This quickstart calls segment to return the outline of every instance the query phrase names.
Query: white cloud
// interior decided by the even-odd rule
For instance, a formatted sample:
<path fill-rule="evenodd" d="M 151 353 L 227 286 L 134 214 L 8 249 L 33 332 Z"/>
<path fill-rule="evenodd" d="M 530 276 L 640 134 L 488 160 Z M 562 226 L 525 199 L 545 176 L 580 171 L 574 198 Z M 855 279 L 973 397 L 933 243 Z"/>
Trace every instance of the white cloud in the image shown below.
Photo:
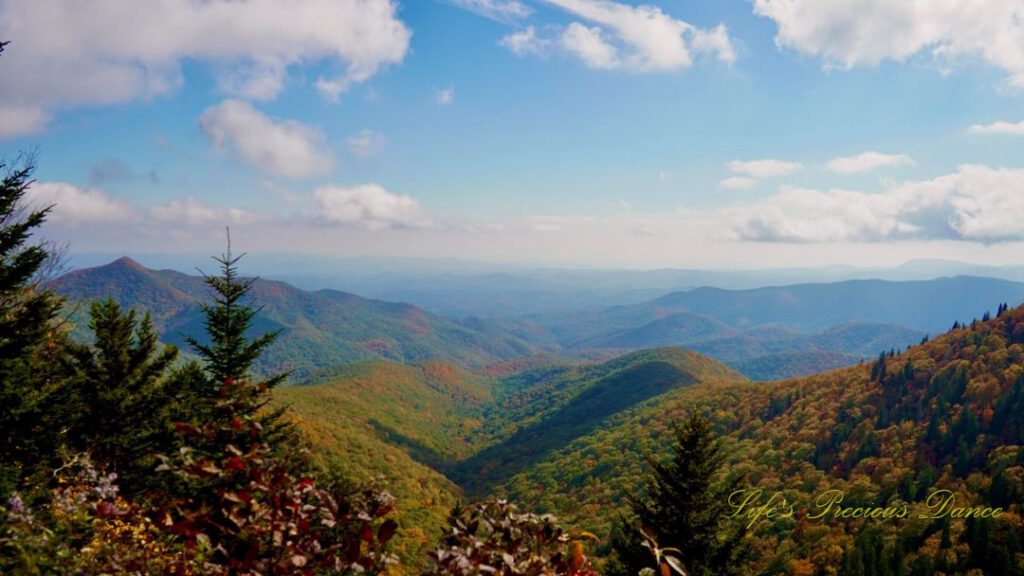
<path fill-rule="evenodd" d="M 174 200 L 165 204 L 149 207 L 149 216 L 157 222 L 189 226 L 201 226 L 250 223 L 260 219 L 257 215 L 247 210 L 237 208 L 209 206 L 191 197 L 181 200 Z"/>
<path fill-rule="evenodd" d="M 877 194 L 835 189 L 827 191 L 782 187 L 777 195 L 759 202 L 722 209 L 717 215 L 736 238 L 741 240 L 803 242 L 871 242 L 907 239 L 947 239 L 981 242 L 997 242 L 1024 239 L 1024 196 L 1019 193 L 1024 187 L 1024 170 L 995 169 L 979 165 L 963 165 L 956 173 L 924 181 L 904 183 Z"/>
<path fill-rule="evenodd" d="M 126 2 L 122 0 L 47 0 L 6 0 L 0 3 L 0 36 L 13 42 L 2 58 L 5 77 L 19 80 L 0 83 L 0 110 L 23 110 L 24 123 L 36 130 L 54 108 L 121 103 L 172 92 L 184 82 L 180 64 L 189 59 L 211 65 L 221 89 L 252 98 L 271 99 L 284 88 L 288 67 L 309 63 L 321 64 L 333 72 L 316 83 L 327 97 L 333 97 L 357 83 L 365 81 L 386 65 L 401 62 L 408 50 L 411 32 L 397 17 L 397 3 L 392 0 L 213 0 L 164 0 L 157 2 Z M 0 123 L 4 133 L 13 134 L 9 121 Z"/>
<path fill-rule="evenodd" d="M 531 9 L 517 0 L 442 0 L 447 3 L 499 22 L 512 23 L 527 17 L 533 13 Z"/>
<path fill-rule="evenodd" d="M 350 152 L 361 159 L 366 159 L 381 152 L 386 144 L 386 140 L 384 136 L 378 133 L 368 129 L 363 129 L 355 136 L 348 138 L 347 145 Z"/>
<path fill-rule="evenodd" d="M 410 196 L 391 193 L 379 185 L 371 183 L 349 187 L 337 186 L 322 186 L 315 189 L 313 195 L 322 219 L 330 223 L 355 224 L 372 229 L 395 227 L 422 227 L 429 226 L 430 222 L 420 206 L 419 202 Z"/>
<path fill-rule="evenodd" d="M 934 59 L 949 61 L 964 58 L 980 59 L 1005 71 L 1013 84 L 1024 87 L 1024 4 L 1019 0 L 989 0 L 932 2 L 920 1 L 864 0 L 754 0 L 754 13 L 774 20 L 778 26 L 776 45 L 821 57 L 829 64 L 837 63 L 847 68 L 862 65 L 874 66 L 885 60 L 903 61 L 920 53 L 930 53 Z"/>
<path fill-rule="evenodd" d="M 863 172 L 885 167 L 902 166 L 912 166 L 916 163 L 908 156 L 900 154 L 896 155 L 885 154 L 873 151 L 869 151 L 854 156 L 838 157 L 827 162 L 826 167 L 834 172 L 842 174 L 847 174 Z"/>
<path fill-rule="evenodd" d="M 51 117 L 39 107 L 31 106 L 11 106 L 0 104 L 0 139 L 13 137 L 40 132 L 45 129 Z"/>
<path fill-rule="evenodd" d="M 763 159 L 761 160 L 753 160 L 747 161 L 735 160 L 729 163 L 729 168 L 734 172 L 746 174 L 755 178 L 769 178 L 783 176 L 796 172 L 802 168 L 802 164 L 795 162 L 790 162 L 774 159 Z"/>
<path fill-rule="evenodd" d="M 740 189 L 744 190 L 752 188 L 758 183 L 754 178 L 740 177 L 729 177 L 719 182 L 719 187 L 727 189 Z"/>
<path fill-rule="evenodd" d="M 999 121 L 994 123 L 986 125 L 981 125 L 977 124 L 969 127 L 968 132 L 975 134 L 1001 134 L 1024 135 L 1024 121 L 1013 123 L 1003 121 Z"/>
<path fill-rule="evenodd" d="M 725 26 L 720 25 L 710 30 L 704 30 L 665 14 L 660 7 L 652 5 L 633 6 L 607 0 L 543 0 L 597 26 L 589 27 L 575 21 L 562 32 L 562 45 L 592 68 L 620 68 L 644 72 L 677 70 L 691 66 L 694 53 L 710 55 L 727 64 L 733 63 L 737 56 Z"/>
<path fill-rule="evenodd" d="M 265 62 L 260 64 L 241 65 L 221 71 L 217 77 L 217 85 L 221 91 L 253 100 L 268 101 L 277 97 L 284 89 L 286 69 L 282 63 Z M 328 94 L 331 99 L 336 99 L 342 90 Z M 324 82 L 321 78 L 318 82 Z"/>
<path fill-rule="evenodd" d="M 67 223 L 95 223 L 124 221 L 137 217 L 138 211 L 127 201 L 113 197 L 96 188 L 83 189 L 68 183 L 56 182 L 41 182 L 33 185 L 29 190 L 28 198 L 38 207 L 53 206 L 48 219 L 54 222 Z"/>
<path fill-rule="evenodd" d="M 449 87 L 449 88 L 435 90 L 435 103 L 443 106 L 452 104 L 454 100 L 454 89 Z"/>
<path fill-rule="evenodd" d="M 597 219 L 587 216 L 558 216 L 539 215 L 528 218 L 528 225 L 532 230 L 542 232 L 560 232 L 569 228 L 573 228 L 593 223 Z"/>
<path fill-rule="evenodd" d="M 508 49 L 516 55 L 521 57 L 529 55 L 533 55 L 542 57 L 546 56 L 549 47 L 551 42 L 536 35 L 536 31 L 533 26 L 529 26 L 525 29 L 505 36 L 499 41 L 499 45 Z"/>
<path fill-rule="evenodd" d="M 245 164 L 273 175 L 298 178 L 327 173 L 333 167 L 333 155 L 326 149 L 324 136 L 321 131 L 298 122 L 273 119 L 256 110 L 248 103 L 237 100 L 226 100 L 220 104 L 206 109 L 199 120 L 200 126 L 217 150 L 229 153 Z"/>
<path fill-rule="evenodd" d="M 605 41 L 602 37 L 602 30 L 598 27 L 588 27 L 574 21 L 565 30 L 561 38 L 562 46 L 570 53 L 579 57 L 587 67 L 595 69 L 612 69 L 618 67 L 619 63 L 615 47 Z"/>

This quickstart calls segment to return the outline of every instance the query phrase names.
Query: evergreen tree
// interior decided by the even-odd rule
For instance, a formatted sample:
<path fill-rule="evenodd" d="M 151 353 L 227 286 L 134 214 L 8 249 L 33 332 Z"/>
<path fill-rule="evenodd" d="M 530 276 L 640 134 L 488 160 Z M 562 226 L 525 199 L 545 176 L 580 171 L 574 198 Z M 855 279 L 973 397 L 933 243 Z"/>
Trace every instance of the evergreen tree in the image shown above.
<path fill-rule="evenodd" d="M 730 511 L 728 497 L 736 488 L 738 481 L 718 486 L 713 480 L 725 458 L 709 422 L 696 412 L 684 424 L 674 424 L 673 456 L 669 462 L 660 462 L 652 456 L 646 457 L 649 468 L 644 497 L 628 497 L 633 518 L 621 518 L 611 543 L 612 555 L 605 572 L 611 576 L 635 576 L 642 569 L 653 564 L 651 553 L 643 544 L 641 529 L 651 533 L 659 546 L 675 548 L 680 551 L 679 557 L 688 574 L 694 576 L 727 576 L 740 573 L 745 548 L 742 543 L 743 531 L 730 532 L 725 525 Z"/>
<path fill-rule="evenodd" d="M 52 292 L 41 287 L 41 276 L 55 260 L 44 244 L 31 242 L 31 237 L 45 220 L 49 209 L 31 210 L 25 206 L 25 197 L 32 183 L 33 162 L 28 157 L 16 168 L 0 162 L 0 407 L 0 486 L 0 497 L 12 489 L 21 475 L 52 456 L 58 441 L 58 418 L 55 414 L 58 380 L 52 370 L 53 363 L 43 360 L 56 346 L 55 321 L 62 301 Z"/>
<path fill-rule="evenodd" d="M 229 234 L 226 254 L 214 258 L 220 267 L 220 274 L 216 276 L 204 275 L 206 284 L 213 290 L 213 304 L 200 304 L 205 315 L 206 343 L 191 337 L 185 339 L 196 351 L 202 360 L 202 374 L 194 369 L 185 369 L 178 379 L 184 394 L 193 396 L 191 403 L 200 411 L 211 404 L 201 400 L 214 400 L 225 395 L 241 396 L 240 413 L 246 416 L 260 413 L 269 400 L 269 395 L 262 393 L 278 385 L 287 377 L 286 373 L 278 374 L 249 386 L 235 385 L 250 380 L 253 362 L 277 339 L 279 331 L 266 333 L 251 339 L 248 334 L 254 317 L 261 309 L 252 305 L 247 297 L 256 278 L 243 279 L 238 276 L 237 264 L 244 255 L 233 256 Z M 277 444 L 286 433 L 287 426 L 280 419 L 284 409 L 261 413 L 259 420 L 263 426 L 269 426 L 268 439 L 272 446 Z M 193 414 L 192 420 L 202 423 L 215 414 Z"/>
<path fill-rule="evenodd" d="M 69 424 L 68 443 L 76 451 L 88 452 L 96 463 L 119 474 L 121 488 L 130 490 L 136 481 L 146 478 L 156 464 L 154 454 L 173 450 L 173 423 L 170 419 L 171 408 L 165 393 L 165 373 L 177 357 L 177 349 L 172 346 L 159 346 L 149 313 L 138 321 L 134 310 L 124 313 L 115 301 L 109 299 L 91 304 L 89 326 L 95 336 L 93 345 L 68 344 L 68 355 L 72 376 L 74 399 L 74 416 Z"/>
<path fill-rule="evenodd" d="M 238 277 L 237 264 L 244 255 L 232 256 L 229 237 L 227 253 L 213 259 L 220 265 L 220 276 L 204 275 L 206 284 L 214 291 L 214 304 L 200 304 L 205 316 L 205 328 L 210 341 L 204 344 L 191 337 L 186 339 L 204 360 L 204 366 L 211 380 L 218 385 L 227 382 L 249 378 L 252 364 L 277 337 L 279 332 L 266 333 L 252 340 L 248 339 L 247 333 L 254 317 L 259 311 L 245 300 L 256 278 L 242 279 Z M 267 381 L 268 387 L 272 387 L 284 379 L 286 375 L 279 375 Z"/>

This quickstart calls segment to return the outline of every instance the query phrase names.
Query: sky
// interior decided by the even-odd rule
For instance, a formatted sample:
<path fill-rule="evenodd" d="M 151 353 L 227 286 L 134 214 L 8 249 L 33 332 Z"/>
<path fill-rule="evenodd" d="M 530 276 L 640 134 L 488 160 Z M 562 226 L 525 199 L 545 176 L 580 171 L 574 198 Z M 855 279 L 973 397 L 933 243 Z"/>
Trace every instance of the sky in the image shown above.
<path fill-rule="evenodd" d="M 447 258 L 597 267 L 755 268 L 830 265 L 891 266 L 913 259 L 938 258 L 986 264 L 1024 264 L 1024 0 L 919 1 L 863 0 L 208 0 L 0 0 L 0 40 L 11 41 L 0 57 L 0 157 L 13 167 L 24 152 L 36 155 L 32 204 L 53 207 L 44 234 L 75 252 L 150 253 L 220 253 L 228 225 L 235 247 L 251 252 Z"/>

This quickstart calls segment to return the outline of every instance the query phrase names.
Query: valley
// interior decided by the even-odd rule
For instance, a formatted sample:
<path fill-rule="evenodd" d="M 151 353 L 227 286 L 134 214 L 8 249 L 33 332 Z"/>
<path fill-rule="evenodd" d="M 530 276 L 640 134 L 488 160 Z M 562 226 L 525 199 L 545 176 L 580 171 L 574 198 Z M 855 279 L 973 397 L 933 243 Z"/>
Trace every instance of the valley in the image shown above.
<path fill-rule="evenodd" d="M 843 567 L 841 550 L 861 550 L 866 532 L 883 538 L 886 558 L 900 554 L 908 574 L 923 575 L 949 568 L 1001 563 L 1010 575 L 1022 528 L 1021 507 L 1024 490 L 1024 309 L 988 314 L 998 302 L 964 302 L 976 297 L 1024 298 L 1020 284 L 974 277 L 910 283 L 881 283 L 800 286 L 743 291 L 701 290 L 667 295 L 645 303 L 516 320 L 448 319 L 419 309 L 326 290 L 308 293 L 279 282 L 255 281 L 252 294 L 264 317 L 252 331 L 281 330 L 285 347 L 269 350 L 260 370 L 292 369 L 290 384 L 277 389 L 274 398 L 307 439 L 315 459 L 360 481 L 383 475 L 399 501 L 397 550 L 403 558 L 417 558 L 432 541 L 455 503 L 498 495 L 597 535 L 599 563 L 628 495 L 640 494 L 646 457 L 662 459 L 672 423 L 698 411 L 710 419 L 728 457 L 720 477 L 766 493 L 779 493 L 805 511 L 812 509 L 814 495 L 839 489 L 852 505 L 901 506 L 920 513 L 931 490 L 947 490 L 971 505 L 998 504 L 1011 513 L 983 525 L 998 545 L 950 555 L 943 552 L 948 531 L 963 543 L 977 537 L 978 524 L 916 517 L 869 525 L 855 519 L 816 520 L 805 515 L 752 523 L 748 536 L 759 545 L 750 562 L 752 574 L 854 573 Z M 151 271 L 124 260 L 97 269 L 77 271 L 54 284 L 75 300 L 110 292 L 126 304 L 152 311 L 165 341 L 175 342 L 196 325 L 201 279 L 167 271 Z M 932 330 L 951 321 L 929 318 L 912 303 L 944 298 L 955 314 L 985 316 L 929 338 L 924 330 L 886 321 L 911 322 Z M 900 305 L 879 304 L 896 297 Z"/>

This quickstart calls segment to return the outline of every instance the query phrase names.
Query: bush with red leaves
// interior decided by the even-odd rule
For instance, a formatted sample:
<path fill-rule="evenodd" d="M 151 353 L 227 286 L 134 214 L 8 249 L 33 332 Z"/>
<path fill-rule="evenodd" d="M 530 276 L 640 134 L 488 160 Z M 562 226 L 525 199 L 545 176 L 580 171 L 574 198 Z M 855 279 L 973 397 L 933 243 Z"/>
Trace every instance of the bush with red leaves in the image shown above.
<path fill-rule="evenodd" d="M 595 539 L 593 535 L 586 532 L 575 538 L 558 526 L 554 516 L 518 512 L 515 506 L 503 500 L 479 503 L 467 508 L 455 507 L 449 519 L 449 528 L 438 548 L 428 554 L 429 564 L 422 576 L 596 576 L 583 549 L 582 538 Z"/>
<path fill-rule="evenodd" d="M 373 483 L 353 493 L 339 493 L 319 487 L 311 477 L 296 477 L 284 460 L 274 454 L 262 437 L 263 430 L 257 418 L 238 409 L 240 404 L 266 390 L 255 390 L 253 384 L 233 382 L 223 388 L 215 410 L 224 424 L 209 423 L 201 427 L 181 423 L 177 428 L 187 443 L 174 458 L 165 457 L 160 470 L 175 474 L 173 494 L 186 495 L 167 499 L 154 509 L 154 522 L 172 534 L 184 550 L 172 571 L 178 574 L 259 574 L 263 575 L 341 573 L 380 574 L 396 559 L 385 548 L 397 529 L 396 521 L 385 517 L 393 510 L 393 498 Z"/>

